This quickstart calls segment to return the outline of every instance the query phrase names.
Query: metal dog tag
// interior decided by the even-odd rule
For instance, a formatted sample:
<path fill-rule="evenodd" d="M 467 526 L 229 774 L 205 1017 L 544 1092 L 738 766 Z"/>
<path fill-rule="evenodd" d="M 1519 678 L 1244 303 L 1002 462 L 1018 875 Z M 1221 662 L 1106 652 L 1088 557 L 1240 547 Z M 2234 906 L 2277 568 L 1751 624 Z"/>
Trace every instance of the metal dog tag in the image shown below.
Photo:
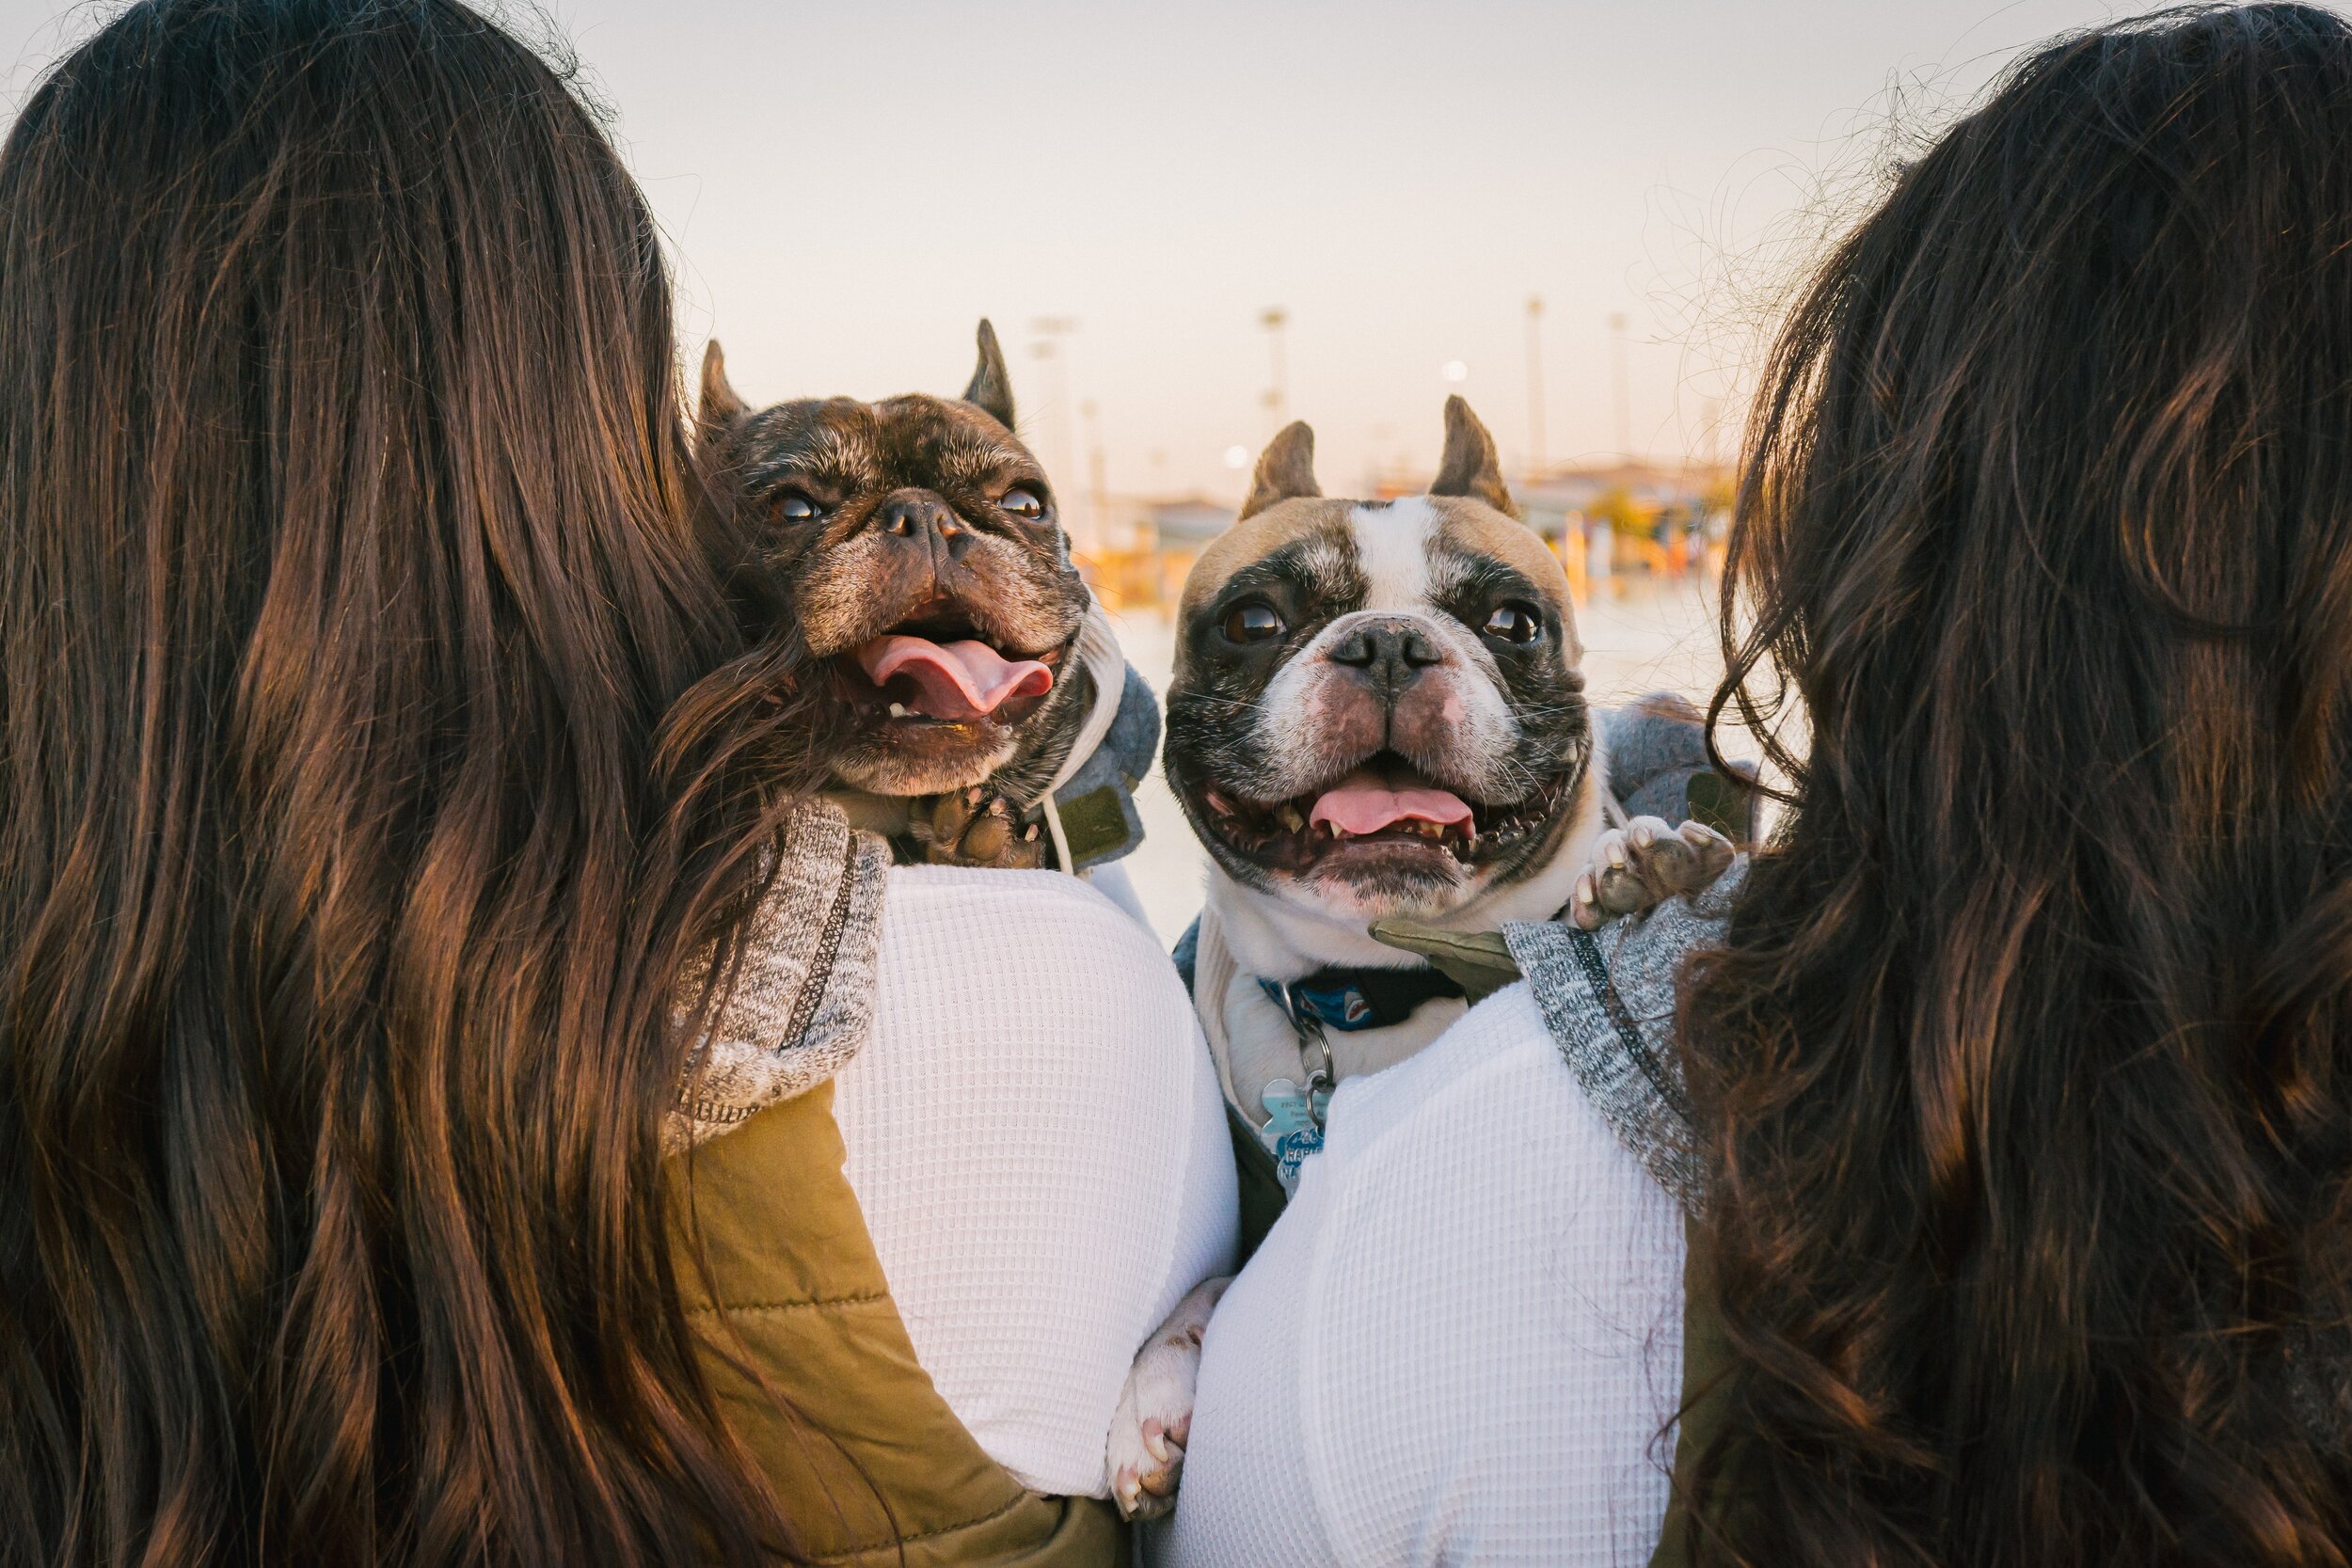
<path fill-rule="evenodd" d="M 1295 1197 L 1301 1165 L 1309 1156 L 1322 1149 L 1330 1095 L 1329 1087 L 1321 1084 L 1309 1090 L 1287 1079 L 1275 1079 L 1262 1090 L 1262 1104 L 1268 1117 L 1259 1134 L 1275 1158 L 1278 1177 L 1286 1196 Z"/>

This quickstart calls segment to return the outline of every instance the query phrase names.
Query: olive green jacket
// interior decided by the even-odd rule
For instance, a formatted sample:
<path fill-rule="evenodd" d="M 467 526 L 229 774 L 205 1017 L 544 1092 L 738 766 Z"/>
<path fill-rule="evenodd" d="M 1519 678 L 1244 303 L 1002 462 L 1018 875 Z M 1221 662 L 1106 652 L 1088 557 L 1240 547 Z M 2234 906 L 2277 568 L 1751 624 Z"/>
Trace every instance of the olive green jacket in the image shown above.
<path fill-rule="evenodd" d="M 681 1237 L 699 1232 L 707 1273 L 689 1267 L 689 1314 L 702 1331 L 710 1375 L 733 1431 L 755 1458 L 812 1560 L 844 1568 L 987 1564 L 1004 1568 L 1108 1568 L 1122 1560 L 1122 1528 L 1107 1501 L 1034 1495 L 983 1451 L 932 1386 L 909 1340 L 842 1166 L 845 1154 L 829 1081 L 759 1114 L 690 1155 L 692 1225 L 679 1227 Z"/>
<path fill-rule="evenodd" d="M 815 804 L 795 817 L 783 836 L 770 888 L 748 926 L 725 1006 L 698 1044 L 665 1138 L 677 1212 L 673 1228 L 691 1320 L 700 1329 L 707 1370 L 730 1426 L 771 1484 L 804 1556 L 830 1567 L 1112 1568 L 1125 1560 L 1125 1532 L 1107 1501 L 1035 1495 L 984 1452 L 938 1393 L 914 1353 L 843 1165 L 846 1150 L 833 1113 L 833 1078 L 869 1033 L 889 848 L 875 835 L 852 832 L 837 809 Z"/>

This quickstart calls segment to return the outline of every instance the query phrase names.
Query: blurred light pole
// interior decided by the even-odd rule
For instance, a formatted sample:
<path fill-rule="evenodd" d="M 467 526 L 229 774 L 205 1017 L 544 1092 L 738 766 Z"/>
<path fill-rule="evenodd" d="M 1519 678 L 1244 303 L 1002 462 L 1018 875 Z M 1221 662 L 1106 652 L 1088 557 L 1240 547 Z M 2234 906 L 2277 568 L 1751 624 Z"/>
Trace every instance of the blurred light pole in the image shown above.
<path fill-rule="evenodd" d="M 1626 336 L 1627 317 L 1621 312 L 1614 312 L 1608 318 L 1613 339 L 1613 399 L 1618 449 L 1622 461 L 1629 466 L 1635 460 L 1631 446 L 1631 422 L 1629 407 L 1629 353 Z"/>
<path fill-rule="evenodd" d="M 1075 336 L 1080 323 L 1073 317 L 1050 316 L 1033 318 L 1029 325 L 1034 340 L 1030 353 L 1051 372 L 1053 390 L 1049 398 L 1056 428 L 1056 461 L 1052 477 L 1057 493 L 1066 498 L 1076 493 L 1075 420 L 1071 404 L 1068 341 Z M 1088 516 L 1089 530 L 1070 529 L 1073 539 L 1091 543 L 1093 517 Z M 1062 508 L 1066 526 L 1070 525 L 1072 509 L 1066 504 Z"/>
<path fill-rule="evenodd" d="M 1539 296 L 1531 295 L 1526 302 L 1529 443 L 1527 467 L 1531 476 L 1540 473 L 1545 467 L 1545 411 L 1540 324 L 1544 304 Z"/>
<path fill-rule="evenodd" d="M 1080 405 L 1080 412 L 1085 423 L 1089 451 L 1089 506 L 1093 527 L 1097 536 L 1094 542 L 1097 547 L 1107 547 L 1109 541 L 1101 536 L 1108 525 L 1109 509 L 1107 500 L 1106 458 L 1102 437 L 1097 401 L 1089 397 Z"/>
<path fill-rule="evenodd" d="M 1284 332 L 1288 322 L 1287 309 L 1278 306 L 1265 309 L 1260 314 L 1259 323 L 1268 335 L 1270 360 L 1270 383 L 1263 400 L 1269 417 L 1266 433 L 1269 436 L 1287 423 L 1287 373 Z"/>

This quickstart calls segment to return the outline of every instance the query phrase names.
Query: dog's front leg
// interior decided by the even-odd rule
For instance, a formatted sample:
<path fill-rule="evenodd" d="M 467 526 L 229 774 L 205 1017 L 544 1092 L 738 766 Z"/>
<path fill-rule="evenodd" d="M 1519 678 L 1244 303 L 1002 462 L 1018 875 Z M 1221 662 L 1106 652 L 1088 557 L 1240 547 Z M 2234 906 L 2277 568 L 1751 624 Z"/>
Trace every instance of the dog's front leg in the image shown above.
<path fill-rule="evenodd" d="M 1112 1495 L 1123 1517 L 1131 1519 L 1156 1517 L 1172 1509 L 1188 1442 L 1203 1335 L 1230 1277 L 1207 1280 L 1184 1296 L 1138 1353 L 1125 1384 L 1107 1438 L 1107 1458 Z"/>

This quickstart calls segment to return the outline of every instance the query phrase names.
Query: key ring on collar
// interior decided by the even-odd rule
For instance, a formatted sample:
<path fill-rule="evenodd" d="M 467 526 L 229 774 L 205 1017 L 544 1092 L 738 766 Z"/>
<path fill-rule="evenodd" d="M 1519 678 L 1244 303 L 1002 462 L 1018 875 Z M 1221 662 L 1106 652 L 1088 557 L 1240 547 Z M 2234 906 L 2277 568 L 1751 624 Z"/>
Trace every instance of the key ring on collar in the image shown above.
<path fill-rule="evenodd" d="M 1336 1085 L 1336 1068 L 1326 1027 L 1320 1019 L 1302 1012 L 1295 1001 L 1289 982 L 1277 982 L 1283 1011 L 1290 1020 L 1302 1051 L 1301 1066 L 1307 1069 L 1305 1090 L 1309 1114 L 1319 1128 L 1325 1119 L 1315 1109 L 1315 1096 L 1318 1090 L 1328 1093 Z M 1320 1063 L 1309 1068 L 1306 1053 L 1311 1046 Z"/>

